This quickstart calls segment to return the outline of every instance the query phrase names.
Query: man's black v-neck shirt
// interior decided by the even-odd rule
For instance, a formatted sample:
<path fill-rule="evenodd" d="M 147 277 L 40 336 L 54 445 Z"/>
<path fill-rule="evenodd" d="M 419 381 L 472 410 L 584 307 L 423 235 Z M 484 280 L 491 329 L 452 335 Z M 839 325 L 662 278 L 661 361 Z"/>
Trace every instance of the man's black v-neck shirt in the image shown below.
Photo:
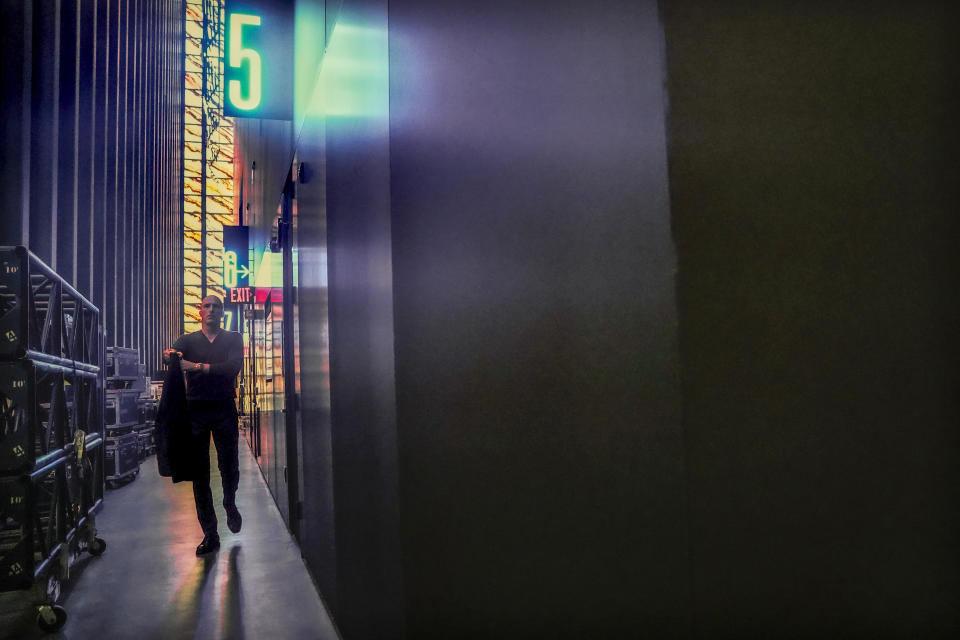
<path fill-rule="evenodd" d="M 235 396 L 235 380 L 242 366 L 243 352 L 242 334 L 222 329 L 211 343 L 201 330 L 183 335 L 174 343 L 173 348 L 183 354 L 183 359 L 193 362 L 210 364 L 209 374 L 195 371 L 187 372 L 187 401 L 214 401 L 233 400 Z"/>

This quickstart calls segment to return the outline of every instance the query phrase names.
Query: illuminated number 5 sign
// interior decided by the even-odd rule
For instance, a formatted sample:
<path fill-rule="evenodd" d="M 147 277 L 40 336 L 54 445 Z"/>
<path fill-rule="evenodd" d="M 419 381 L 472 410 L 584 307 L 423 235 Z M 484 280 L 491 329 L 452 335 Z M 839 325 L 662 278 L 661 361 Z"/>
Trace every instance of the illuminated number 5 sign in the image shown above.
<path fill-rule="evenodd" d="M 238 79 L 230 79 L 228 88 L 230 101 L 236 108 L 248 111 L 255 109 L 260 106 L 262 99 L 262 70 L 261 57 L 257 51 L 243 46 L 243 30 L 244 26 L 253 27 L 258 27 L 262 24 L 260 16 L 235 13 L 229 15 L 229 22 L 228 27 L 230 35 L 229 64 L 230 68 L 241 68 L 244 62 L 248 63 L 247 74 L 247 85 L 245 93 L 243 89 L 243 82 Z"/>
<path fill-rule="evenodd" d="M 224 81 L 225 91 L 223 113 L 231 117 L 291 120 L 293 116 L 293 74 L 294 0 L 225 0 L 225 40 Z"/>

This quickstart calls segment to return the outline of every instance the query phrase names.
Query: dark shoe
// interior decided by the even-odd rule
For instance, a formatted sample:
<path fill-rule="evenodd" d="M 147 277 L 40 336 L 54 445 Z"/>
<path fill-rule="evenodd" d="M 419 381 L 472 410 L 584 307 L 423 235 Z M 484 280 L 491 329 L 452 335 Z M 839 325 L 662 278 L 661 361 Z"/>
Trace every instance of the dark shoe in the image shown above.
<path fill-rule="evenodd" d="M 220 547 L 220 541 L 218 536 L 205 536 L 203 540 L 197 548 L 196 551 L 196 555 L 199 556 L 204 555 L 208 553 L 217 551 Z"/>
<path fill-rule="evenodd" d="M 242 517 L 235 505 L 224 506 L 227 516 L 227 526 L 232 533 L 239 533 L 242 525 Z"/>

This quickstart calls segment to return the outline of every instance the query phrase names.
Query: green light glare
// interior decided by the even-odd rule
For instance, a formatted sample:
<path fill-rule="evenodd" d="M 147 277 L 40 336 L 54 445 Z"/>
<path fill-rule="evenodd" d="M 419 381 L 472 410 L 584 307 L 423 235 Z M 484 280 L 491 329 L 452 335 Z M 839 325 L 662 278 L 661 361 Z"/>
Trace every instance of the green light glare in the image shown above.
<path fill-rule="evenodd" d="M 388 114 L 389 70 L 387 33 L 385 29 L 353 26 L 348 24 L 337 24 L 333 31 L 310 102 L 307 115 L 316 117 L 355 118 L 386 118 Z"/>
<path fill-rule="evenodd" d="M 304 116 L 309 105 L 318 77 L 318 72 L 324 49 L 325 25 L 325 2 L 298 2 L 296 7 L 295 28 L 294 83 L 294 106 L 297 129 L 302 125 Z"/>

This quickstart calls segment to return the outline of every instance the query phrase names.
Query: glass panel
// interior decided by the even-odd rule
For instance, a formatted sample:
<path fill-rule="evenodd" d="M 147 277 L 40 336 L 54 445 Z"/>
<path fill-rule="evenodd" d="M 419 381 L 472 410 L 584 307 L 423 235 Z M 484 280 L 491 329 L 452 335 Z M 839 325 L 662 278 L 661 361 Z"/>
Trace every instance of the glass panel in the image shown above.
<path fill-rule="evenodd" d="M 212 218 L 222 225 L 227 226 L 235 226 L 235 217 L 232 212 L 228 214 L 212 214 Z"/>
<path fill-rule="evenodd" d="M 185 26 L 185 33 L 186 37 L 200 39 L 203 35 L 203 31 L 202 24 L 198 21 L 202 20 L 202 8 L 201 12 L 194 16 L 194 11 L 188 9 L 187 14 L 188 12 L 187 20 Z"/>
<path fill-rule="evenodd" d="M 194 250 L 199 251 L 201 248 L 200 232 L 194 231 L 188 231 L 184 233 L 184 250 Z"/>
<path fill-rule="evenodd" d="M 185 212 L 184 217 L 185 229 L 188 230 L 200 231 L 201 227 L 200 215 L 197 213 L 189 213 L 189 214 Z"/>
<path fill-rule="evenodd" d="M 186 56 L 185 65 L 185 69 L 188 74 L 192 74 L 193 73 L 198 74 L 202 74 L 202 68 L 200 63 L 201 57 L 199 56 Z"/>
<path fill-rule="evenodd" d="M 228 225 L 232 220 L 232 198 L 224 197 L 207 197 L 208 229 L 214 231 L 222 231 L 223 221 L 222 223 L 223 216 L 228 216 Z M 209 214 L 218 214 L 216 218 Z"/>
<path fill-rule="evenodd" d="M 199 138 L 199 128 L 201 123 L 200 120 L 201 116 L 199 108 L 187 108 L 184 110 L 185 114 L 185 124 L 189 127 L 191 126 L 198 127 L 197 131 L 197 135 Z"/>
<path fill-rule="evenodd" d="M 222 291 L 223 280 L 222 269 L 217 269 L 208 267 L 206 280 L 208 289 L 208 294 L 210 293 L 212 287 L 219 287 Z"/>
<path fill-rule="evenodd" d="M 212 177 L 208 175 L 208 179 L 207 182 L 209 195 L 215 195 L 232 196 L 233 184 L 232 177 Z"/>
<path fill-rule="evenodd" d="M 187 268 L 184 272 L 184 281 L 185 287 L 184 291 L 185 301 L 188 301 L 192 297 L 196 298 L 194 303 L 199 303 L 200 284 L 201 284 L 199 268 Z"/>
<path fill-rule="evenodd" d="M 197 285 L 191 285 L 185 288 L 185 306 L 196 307 L 199 305 L 201 299 L 200 296 L 201 290 L 199 284 L 199 270 L 194 273 L 197 279 Z"/>
<path fill-rule="evenodd" d="M 201 170 L 202 164 L 199 160 L 185 159 L 184 164 L 185 177 L 194 178 L 199 179 Z M 199 145 L 197 145 L 198 150 L 199 152 Z"/>
<path fill-rule="evenodd" d="M 186 55 L 200 55 L 201 51 L 200 48 L 200 44 L 198 40 L 191 38 L 186 38 L 184 48 Z"/>
<path fill-rule="evenodd" d="M 201 250 L 188 249 L 184 249 L 184 268 L 188 270 L 192 268 L 200 269 L 201 265 Z"/>
<path fill-rule="evenodd" d="M 207 237 L 207 248 L 209 252 L 214 252 L 218 254 L 223 251 L 223 237 L 221 232 L 208 232 Z"/>
<path fill-rule="evenodd" d="M 201 106 L 201 99 L 199 83 L 192 81 L 187 83 L 187 88 L 185 92 L 185 104 L 188 106 Z"/>

